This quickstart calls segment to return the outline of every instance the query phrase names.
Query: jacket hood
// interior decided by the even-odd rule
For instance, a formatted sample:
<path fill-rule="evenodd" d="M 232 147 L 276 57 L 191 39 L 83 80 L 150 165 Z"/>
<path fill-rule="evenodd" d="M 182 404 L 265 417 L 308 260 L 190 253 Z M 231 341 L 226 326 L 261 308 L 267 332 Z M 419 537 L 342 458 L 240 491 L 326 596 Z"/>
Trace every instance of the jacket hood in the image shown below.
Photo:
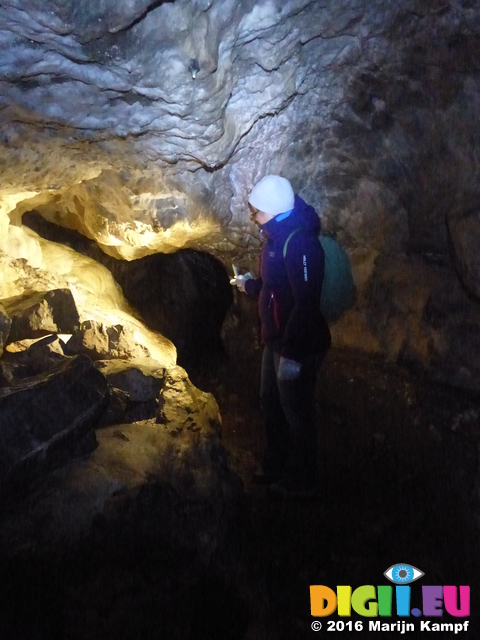
<path fill-rule="evenodd" d="M 271 238 L 286 238 L 295 229 L 302 228 L 310 231 L 318 235 L 321 229 L 321 224 L 320 219 L 313 207 L 309 205 L 299 196 L 295 193 L 294 204 L 294 208 L 288 217 L 278 220 L 277 217 L 273 218 L 261 227 L 263 233 Z"/>

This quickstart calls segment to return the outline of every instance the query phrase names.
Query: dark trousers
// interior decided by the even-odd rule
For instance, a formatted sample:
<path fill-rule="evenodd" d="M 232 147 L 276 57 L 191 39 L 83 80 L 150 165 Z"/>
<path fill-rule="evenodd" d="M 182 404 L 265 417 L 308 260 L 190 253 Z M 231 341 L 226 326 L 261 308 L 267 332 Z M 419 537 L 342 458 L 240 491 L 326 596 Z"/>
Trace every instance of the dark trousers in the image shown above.
<path fill-rule="evenodd" d="M 311 485 L 315 480 L 317 461 L 317 433 L 314 408 L 314 394 L 317 371 L 326 354 L 307 356 L 301 360 L 301 372 L 298 379 L 291 381 L 278 381 L 277 374 L 280 356 L 269 347 L 265 347 L 262 360 L 260 400 L 265 419 L 267 446 L 263 463 L 264 474 L 279 476 L 289 482 L 300 485 Z"/>

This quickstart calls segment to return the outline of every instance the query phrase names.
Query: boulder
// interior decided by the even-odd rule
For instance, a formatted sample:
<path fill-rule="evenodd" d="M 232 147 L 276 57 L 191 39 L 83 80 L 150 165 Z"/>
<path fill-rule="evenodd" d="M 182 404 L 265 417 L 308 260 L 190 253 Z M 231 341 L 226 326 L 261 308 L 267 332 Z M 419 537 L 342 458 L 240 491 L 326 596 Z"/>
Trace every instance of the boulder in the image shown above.
<path fill-rule="evenodd" d="M 67 344 L 57 335 L 53 334 L 51 335 L 36 341 L 28 347 L 26 353 L 28 357 L 34 360 L 41 360 L 47 358 L 47 359 L 60 360 L 65 358 L 65 354 L 64 350 Z"/>
<path fill-rule="evenodd" d="M 144 359 L 96 361 L 95 365 L 107 379 L 112 386 L 122 390 L 128 394 L 132 402 L 147 402 L 158 398 L 165 379 L 166 371 L 165 367 L 156 365 L 152 360 L 145 358 Z"/>
<path fill-rule="evenodd" d="M 199 410 L 208 417 L 207 421 L 212 426 L 216 426 L 220 435 L 221 421 L 216 402 L 210 393 L 203 392 L 192 384 L 185 370 L 179 366 L 173 366 L 166 370 L 165 381 L 160 396 L 160 409 L 157 418 L 157 422 L 167 425 L 177 430 L 181 430 L 186 426 L 190 429 L 195 421 L 194 416 Z"/>
<path fill-rule="evenodd" d="M 120 325 L 108 326 L 96 321 L 88 320 L 83 322 L 79 328 L 73 334 L 66 346 L 66 353 L 70 355 L 78 354 L 82 353 L 89 356 L 93 360 L 99 360 L 119 358 L 132 358 L 145 357 L 150 355 L 148 349 L 143 345 L 138 343 L 131 328 Z"/>
<path fill-rule="evenodd" d="M 53 365 L 60 361 L 65 360 L 65 355 L 64 351 L 66 343 L 54 333 L 38 340 L 33 341 L 24 352 L 10 355 L 7 357 L 15 362 L 22 362 L 29 367 L 33 375 L 48 371 Z M 15 343 L 9 346 L 9 351 L 11 346 L 18 345 L 22 343 Z"/>
<path fill-rule="evenodd" d="M 100 535 L 107 535 L 104 526 L 108 524 L 109 536 L 123 519 L 122 531 L 127 526 L 154 537 L 164 536 L 171 546 L 180 547 L 185 544 L 202 549 L 207 555 L 214 551 L 219 516 L 225 499 L 241 490 L 240 480 L 228 469 L 226 452 L 221 442 L 219 409 L 214 397 L 197 389 L 190 381 L 185 371 L 178 366 L 167 371 L 163 400 L 162 419 L 108 427 L 96 431 L 98 447 L 87 459 L 73 460 L 44 477 L 24 502 L 0 530 L 2 542 L 14 522 L 15 533 L 10 550 L 31 548 L 26 541 L 35 539 L 45 552 L 49 549 L 56 555 L 59 545 L 64 549 L 74 547 L 80 539 L 86 539 L 99 524 Z M 55 384 L 70 394 L 68 405 L 91 409 L 84 412 L 85 421 L 77 411 L 77 423 L 92 424 L 99 408 L 103 408 L 107 383 L 102 374 L 93 367 L 86 357 L 78 356 L 65 364 L 42 385 L 51 402 L 44 408 L 50 419 L 61 411 L 65 425 L 74 412 L 62 410 L 66 403 L 65 398 L 59 396 L 54 408 L 51 393 Z M 37 437 L 38 446 L 65 433 L 47 429 L 50 420 L 45 416 L 40 429 L 27 414 L 38 413 L 27 409 L 18 415 L 18 424 L 24 425 L 17 449 L 28 439 L 30 444 Z M 30 389 L 14 392 L 1 398 L 0 409 L 8 419 L 10 440 L 14 425 L 5 403 L 24 398 L 24 406 L 39 407 L 32 394 L 28 399 L 24 394 L 40 393 L 42 388 L 39 380 Z M 146 523 L 131 517 L 130 511 L 145 511 L 144 517 L 156 527 L 150 531 Z M 166 516 L 168 511 L 176 509 L 176 524 Z M 182 518 L 186 522 L 191 519 L 190 526 L 179 528 L 178 524 Z M 84 433 L 91 427 L 78 426 Z M 7 432 L 2 422 L 2 436 Z M 203 508 L 203 518 L 197 520 Z M 158 508 L 161 503 L 166 510 Z"/>
<path fill-rule="evenodd" d="M 3 367 L 0 373 L 0 386 L 11 386 L 24 379 L 39 375 L 47 372 L 60 361 L 65 360 L 66 357 L 63 350 L 66 344 L 57 335 L 52 334 L 43 338 L 35 339 L 26 339 L 9 344 L 4 353 L 3 360 Z"/>
<path fill-rule="evenodd" d="M 4 307 L 0 303 L 0 358 L 3 353 L 4 347 L 7 342 L 11 327 L 12 322 Z"/>
<path fill-rule="evenodd" d="M 80 324 L 78 312 L 71 291 L 67 289 L 57 289 L 51 291 L 28 294 L 2 300 L 2 304 L 12 321 L 8 341 L 13 342 L 30 338 L 38 338 L 53 333 L 72 333 Z"/>
<path fill-rule="evenodd" d="M 96 365 L 112 386 L 127 395 L 129 400 L 123 419 L 125 423 L 137 422 L 155 417 L 158 411 L 160 392 L 165 380 L 165 368 L 157 364 L 149 358 L 138 358 L 133 360 L 111 360 L 97 361 Z"/>
<path fill-rule="evenodd" d="M 129 395 L 120 389 L 111 386 L 110 391 L 110 398 L 107 406 L 97 426 L 102 427 L 129 422 L 126 416 L 131 403 Z"/>
<path fill-rule="evenodd" d="M 81 439 L 95 426 L 107 402 L 109 391 L 108 382 L 87 357 L 79 356 L 58 363 L 46 373 L 27 379 L 12 387 L 1 389 L 0 394 L 0 477 L 4 486 L 6 481 L 12 481 L 16 484 L 27 483 L 29 479 L 36 477 L 43 471 L 67 462 Z"/>

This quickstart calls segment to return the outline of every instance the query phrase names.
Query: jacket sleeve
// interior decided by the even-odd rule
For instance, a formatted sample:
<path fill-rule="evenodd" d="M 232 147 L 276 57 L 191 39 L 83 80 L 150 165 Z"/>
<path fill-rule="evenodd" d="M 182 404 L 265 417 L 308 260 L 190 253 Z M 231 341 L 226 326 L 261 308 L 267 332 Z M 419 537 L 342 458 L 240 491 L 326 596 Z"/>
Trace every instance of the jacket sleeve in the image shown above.
<path fill-rule="evenodd" d="M 281 355 L 294 360 L 311 353 L 315 351 L 319 338 L 319 311 L 321 288 L 323 280 L 324 266 L 324 252 L 316 235 L 305 231 L 300 231 L 292 237 L 288 244 L 285 265 L 293 299 L 293 307 L 286 324 L 284 332 L 281 350 Z"/>

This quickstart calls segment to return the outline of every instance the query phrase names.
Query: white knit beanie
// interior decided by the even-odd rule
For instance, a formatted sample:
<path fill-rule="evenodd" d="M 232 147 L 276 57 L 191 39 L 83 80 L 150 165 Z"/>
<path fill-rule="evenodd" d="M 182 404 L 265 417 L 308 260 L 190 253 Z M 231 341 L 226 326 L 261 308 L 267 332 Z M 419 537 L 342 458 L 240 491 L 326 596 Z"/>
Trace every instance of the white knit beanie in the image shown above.
<path fill-rule="evenodd" d="M 251 191 L 248 201 L 255 208 L 267 214 L 274 216 L 289 211 L 294 208 L 294 193 L 291 185 L 289 181 L 282 177 L 274 175 L 268 175 L 260 180 Z"/>

